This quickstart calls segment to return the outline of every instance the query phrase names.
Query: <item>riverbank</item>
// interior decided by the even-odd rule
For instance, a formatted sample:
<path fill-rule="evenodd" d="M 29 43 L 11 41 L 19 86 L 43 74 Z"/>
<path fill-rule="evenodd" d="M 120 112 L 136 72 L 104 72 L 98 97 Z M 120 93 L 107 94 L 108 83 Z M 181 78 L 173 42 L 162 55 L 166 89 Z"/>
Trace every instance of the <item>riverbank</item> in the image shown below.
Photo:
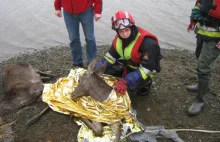
<path fill-rule="evenodd" d="M 186 86 L 192 83 L 196 82 L 196 75 L 193 73 L 196 66 L 196 59 L 193 53 L 187 50 L 175 50 L 161 49 L 161 52 L 164 57 L 161 62 L 162 69 L 160 73 L 156 74 L 150 94 L 147 96 L 131 96 L 132 104 L 133 108 L 137 110 L 137 119 L 146 126 L 163 126 L 167 129 L 194 129 L 213 130 L 217 131 L 220 130 L 220 88 L 219 84 L 220 74 L 220 67 L 218 63 L 216 70 L 213 74 L 211 85 L 212 91 L 214 93 L 206 95 L 206 104 L 203 111 L 200 115 L 193 117 L 186 116 L 186 110 L 191 104 L 197 93 L 191 93 L 186 91 Z M 47 104 L 39 101 L 27 107 L 22 109 L 17 112 L 4 117 L 3 118 L 3 122 L 10 122 L 17 121 L 12 127 L 16 142 L 54 142 L 58 141 L 67 142 L 76 142 L 79 126 L 72 120 L 70 120 L 69 116 L 52 111 L 50 111 L 46 114 L 35 124 L 29 127 L 25 125 L 26 120 L 30 118 L 41 111 Z M 67 76 L 72 65 L 71 56 L 69 48 L 64 46 L 58 46 L 28 54 L 24 54 L 11 58 L 0 63 L 1 70 L 5 64 L 14 63 L 28 63 L 40 70 L 45 71 L 51 70 L 56 77 L 50 83 L 54 83 L 58 78 Z M 186 142 L 216 142 L 220 141 L 220 134 L 211 134 L 195 132 L 178 132 L 179 137 Z M 107 44 L 102 46 L 98 47 L 98 58 L 102 57 L 109 47 Z M 171 140 L 159 139 L 160 142 L 167 142 Z M 0 84 L 0 94 L 2 94 L 2 84 Z"/>

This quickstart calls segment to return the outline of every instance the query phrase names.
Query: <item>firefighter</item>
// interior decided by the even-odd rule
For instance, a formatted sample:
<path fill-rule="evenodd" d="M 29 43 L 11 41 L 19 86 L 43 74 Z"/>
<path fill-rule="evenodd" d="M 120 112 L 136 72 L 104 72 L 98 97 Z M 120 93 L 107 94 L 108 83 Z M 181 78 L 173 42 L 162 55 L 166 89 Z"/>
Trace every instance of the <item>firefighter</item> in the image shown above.
<path fill-rule="evenodd" d="M 191 88 L 192 90 L 193 91 L 197 91 L 198 94 L 194 101 L 187 111 L 188 116 L 189 115 L 196 115 L 200 113 L 205 103 L 204 100 L 204 96 L 208 93 L 211 75 L 211 73 L 215 68 L 217 59 L 220 53 L 219 44 L 220 46 L 220 0 L 197 0 L 195 6 L 192 10 L 191 18 L 191 25 L 195 25 L 195 23 L 198 29 L 197 34 L 202 37 L 202 49 L 198 59 L 197 68 L 197 72 L 198 82 L 195 86 Z"/>
<path fill-rule="evenodd" d="M 187 28 L 188 33 L 189 32 L 194 31 L 195 35 L 196 33 L 196 37 L 197 41 L 196 39 L 196 45 L 195 54 L 197 61 L 201 52 L 203 42 L 202 37 L 201 35 L 197 34 L 198 29 L 195 24 L 196 24 L 193 13 L 192 13 L 190 17 L 191 17 L 190 20 L 190 22 Z M 194 84 L 188 85 L 186 89 L 191 92 L 197 92 L 198 88 L 198 83 L 196 83 Z M 197 5 L 199 1 L 198 0 L 195 4 L 195 6 Z M 197 71 L 195 68 L 195 72 Z"/>
<path fill-rule="evenodd" d="M 110 49 L 98 63 L 96 68 L 98 68 L 105 63 L 107 68 L 105 73 L 118 77 L 122 77 L 119 81 L 115 83 L 114 88 L 117 92 L 124 95 L 127 89 L 129 94 L 143 95 L 147 95 L 149 92 L 152 84 L 153 72 L 160 72 L 161 68 L 160 67 L 160 61 L 162 58 L 160 51 L 160 46 L 159 46 L 157 37 L 151 33 L 135 25 L 135 22 L 131 14 L 125 11 L 119 10 L 111 19 L 112 29 L 117 33 L 113 41 Z"/>

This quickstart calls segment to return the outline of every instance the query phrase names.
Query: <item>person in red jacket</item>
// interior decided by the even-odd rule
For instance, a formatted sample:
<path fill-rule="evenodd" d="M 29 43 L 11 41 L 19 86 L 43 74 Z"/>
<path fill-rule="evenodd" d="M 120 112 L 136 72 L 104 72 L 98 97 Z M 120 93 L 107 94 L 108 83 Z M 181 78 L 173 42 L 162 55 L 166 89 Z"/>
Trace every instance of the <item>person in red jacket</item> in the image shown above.
<path fill-rule="evenodd" d="M 96 42 L 94 32 L 94 20 L 97 21 L 101 18 L 102 8 L 102 0 L 55 0 L 54 3 L 55 11 L 55 15 L 58 17 L 62 17 L 61 6 L 63 10 L 64 19 L 69 36 L 70 42 L 70 46 L 72 54 L 73 60 L 73 67 L 83 67 L 82 49 L 80 39 L 79 24 L 80 26 L 81 23 L 84 34 L 86 43 L 86 49 L 87 63 L 88 65 L 95 56 L 96 58 Z"/>
<path fill-rule="evenodd" d="M 160 46 L 159 46 L 157 37 L 146 30 L 136 26 L 133 17 L 128 12 L 119 10 L 112 18 L 112 29 L 116 31 L 116 35 L 113 41 L 110 49 L 98 63 L 96 67 L 97 69 L 104 64 L 106 64 L 106 70 L 105 74 L 109 74 L 114 76 L 121 77 L 119 81 L 115 83 L 114 87 L 115 91 L 123 95 L 127 89 L 129 94 L 142 95 L 146 95 L 149 93 L 152 83 L 153 71 L 160 72 L 160 61 L 162 58 L 160 51 Z"/>

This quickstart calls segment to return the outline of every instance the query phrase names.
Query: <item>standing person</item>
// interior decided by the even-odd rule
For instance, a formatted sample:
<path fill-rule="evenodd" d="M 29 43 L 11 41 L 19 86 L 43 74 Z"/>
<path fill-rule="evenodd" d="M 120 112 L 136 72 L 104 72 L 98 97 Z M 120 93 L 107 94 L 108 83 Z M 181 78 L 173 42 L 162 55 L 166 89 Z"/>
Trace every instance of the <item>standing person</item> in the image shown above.
<path fill-rule="evenodd" d="M 61 7 L 63 7 L 63 11 L 64 19 L 69 36 L 70 41 L 70 45 L 73 61 L 73 67 L 83 67 L 82 49 L 80 39 L 79 27 L 80 23 L 81 23 L 85 38 L 86 44 L 86 49 L 87 63 L 88 65 L 95 56 L 96 58 L 96 42 L 94 32 L 94 18 L 96 22 L 97 21 L 101 18 L 102 6 L 102 0 L 55 0 L 54 3 L 55 11 L 55 15 L 59 17 L 62 17 Z"/>
<path fill-rule="evenodd" d="M 195 12 L 193 8 L 190 18 L 190 22 L 187 28 L 188 33 L 189 32 L 194 31 L 194 32 L 196 35 L 196 44 L 195 55 L 198 61 L 198 59 L 202 49 L 202 42 L 203 44 L 202 36 L 198 34 L 197 35 L 198 27 L 197 28 L 196 23 L 199 19 L 194 16 L 195 13 L 193 12 Z M 191 85 L 188 85 L 186 89 L 191 92 L 197 92 L 198 88 L 198 83 L 195 83 Z M 195 5 L 195 6 L 197 5 L 199 1 L 197 1 Z M 195 71 L 196 73 L 196 70 Z"/>
<path fill-rule="evenodd" d="M 220 47 L 219 49 L 220 41 L 220 0 L 197 0 L 195 8 L 193 8 L 192 13 L 192 17 L 197 21 L 196 25 L 198 29 L 197 34 L 201 36 L 202 38 L 202 47 L 201 54 L 199 55 L 197 67 L 198 84 L 198 88 L 197 90 L 198 94 L 195 100 L 192 105 L 191 105 L 187 111 L 188 116 L 189 115 L 196 115 L 200 113 L 204 105 L 204 96 L 207 94 L 210 82 L 211 74 L 211 73 L 215 68 L 217 59 L 220 53 Z"/>
<path fill-rule="evenodd" d="M 106 74 L 110 74 L 118 77 L 122 77 L 115 85 L 114 89 L 121 94 L 125 94 L 125 92 L 128 88 L 128 92 L 133 94 L 140 95 L 148 95 L 152 82 L 153 73 L 154 70 L 158 72 L 160 71 L 160 61 L 162 58 L 160 51 L 160 46 L 159 46 L 157 37 L 146 30 L 136 26 L 133 17 L 127 12 L 119 10 L 121 11 L 116 12 L 112 19 L 111 18 L 112 29 L 116 31 L 116 35 L 113 41 L 110 49 L 99 62 L 96 67 L 99 68 L 102 64 L 106 64 L 107 68 L 106 70 Z"/>
<path fill-rule="evenodd" d="M 195 18 L 192 10 L 192 13 L 190 17 L 191 17 L 190 22 L 190 23 L 187 28 L 188 33 L 189 32 L 194 31 L 194 32 L 196 35 L 196 39 L 197 39 L 196 43 L 196 47 L 195 54 L 196 58 L 198 59 L 201 52 L 202 46 L 202 41 L 203 43 L 202 36 L 199 34 L 197 34 L 198 30 L 198 26 L 197 28 L 196 24 L 198 20 L 198 18 L 194 19 Z"/>

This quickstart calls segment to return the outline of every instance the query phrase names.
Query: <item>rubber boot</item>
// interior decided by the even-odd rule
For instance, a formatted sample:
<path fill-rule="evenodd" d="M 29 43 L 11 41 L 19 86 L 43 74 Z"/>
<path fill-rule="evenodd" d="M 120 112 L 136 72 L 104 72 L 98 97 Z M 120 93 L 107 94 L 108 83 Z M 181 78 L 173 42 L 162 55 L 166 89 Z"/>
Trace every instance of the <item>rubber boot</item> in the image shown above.
<path fill-rule="evenodd" d="M 196 115 L 200 113 L 204 105 L 204 97 L 206 94 L 208 89 L 209 83 L 209 81 L 207 80 L 199 80 L 198 85 L 198 94 L 195 100 L 192 105 L 191 105 L 187 111 L 187 114 L 193 116 L 191 115 Z"/>
<path fill-rule="evenodd" d="M 189 85 L 188 85 L 186 89 L 188 90 L 186 91 L 193 92 L 197 92 L 198 90 L 198 83 L 195 84 Z"/>
<path fill-rule="evenodd" d="M 192 92 L 197 92 L 198 90 L 198 83 L 193 83 L 195 84 L 188 85 L 186 89 L 187 91 Z M 207 90 L 210 91 L 210 87 L 208 86 Z"/>

